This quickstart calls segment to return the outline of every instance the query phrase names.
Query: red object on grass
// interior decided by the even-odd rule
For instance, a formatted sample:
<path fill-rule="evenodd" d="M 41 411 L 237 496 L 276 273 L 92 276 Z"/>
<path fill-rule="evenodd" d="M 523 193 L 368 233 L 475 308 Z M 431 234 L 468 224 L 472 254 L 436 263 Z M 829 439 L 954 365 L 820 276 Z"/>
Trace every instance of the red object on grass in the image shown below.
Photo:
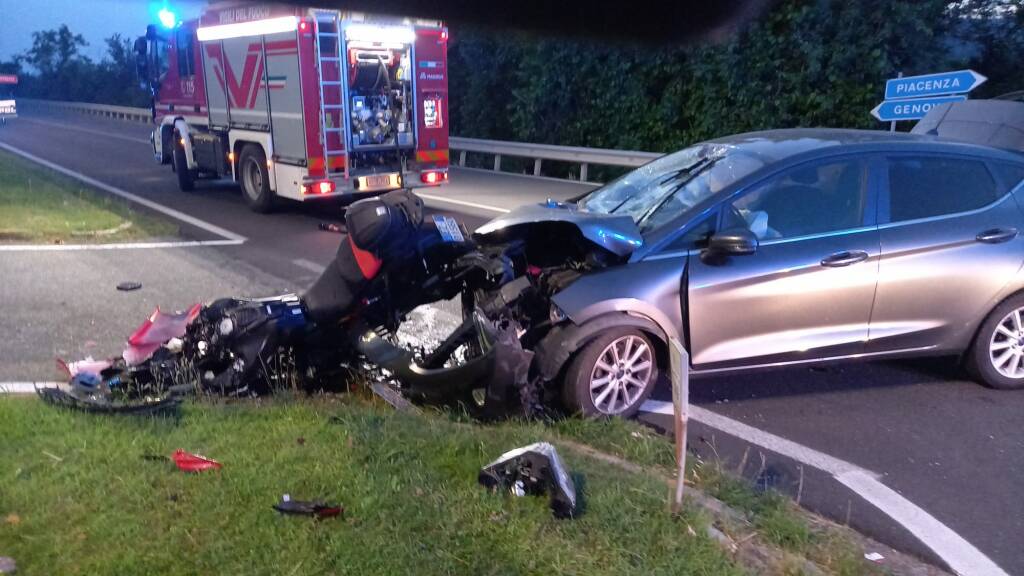
<path fill-rule="evenodd" d="M 181 449 L 177 449 L 172 455 L 172 459 L 179 469 L 186 472 L 198 472 L 213 469 L 222 469 L 222 464 L 214 460 L 195 454 L 188 453 Z"/>
<path fill-rule="evenodd" d="M 128 339 L 127 344 L 122 356 L 128 365 L 137 365 L 149 358 L 155 350 L 172 338 L 179 338 L 183 336 L 189 323 L 197 316 L 202 308 L 201 304 L 196 304 L 187 311 L 175 314 L 167 314 L 157 308 Z"/>

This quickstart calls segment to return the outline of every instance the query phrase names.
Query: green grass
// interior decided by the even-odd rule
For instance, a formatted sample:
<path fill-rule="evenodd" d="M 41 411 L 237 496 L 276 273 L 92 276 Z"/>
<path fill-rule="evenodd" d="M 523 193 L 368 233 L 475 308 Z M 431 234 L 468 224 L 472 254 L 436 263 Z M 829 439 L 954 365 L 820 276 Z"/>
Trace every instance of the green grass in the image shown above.
<path fill-rule="evenodd" d="M 177 227 L 164 220 L 134 211 L 130 205 L 97 192 L 72 179 L 36 165 L 12 154 L 0 150 L 0 243 L 78 243 L 117 242 L 176 235 Z"/>
<path fill-rule="evenodd" d="M 20 574 L 624 574 L 692 574 L 725 575 L 742 573 L 725 551 L 703 534 L 703 515 L 691 509 L 675 519 L 665 509 L 666 487 L 661 480 L 628 472 L 567 450 L 560 451 L 570 468 L 581 475 L 585 514 L 574 520 L 554 520 L 544 498 L 516 498 L 487 492 L 475 481 L 479 468 L 509 448 L 542 439 L 560 440 L 566 430 L 513 422 L 488 427 L 462 424 L 440 415 L 404 415 L 354 397 L 228 404 L 186 404 L 180 419 L 101 417 L 59 410 L 28 398 L 0 398 L 0 435 L 5 443 L 0 463 L 0 555 L 16 559 Z M 338 501 L 346 507 L 344 520 L 278 516 L 271 508 L 284 492 L 298 499 L 321 497 Z M 186 476 L 167 462 L 144 460 L 144 453 L 169 454 L 178 447 L 221 460 L 223 471 Z"/>

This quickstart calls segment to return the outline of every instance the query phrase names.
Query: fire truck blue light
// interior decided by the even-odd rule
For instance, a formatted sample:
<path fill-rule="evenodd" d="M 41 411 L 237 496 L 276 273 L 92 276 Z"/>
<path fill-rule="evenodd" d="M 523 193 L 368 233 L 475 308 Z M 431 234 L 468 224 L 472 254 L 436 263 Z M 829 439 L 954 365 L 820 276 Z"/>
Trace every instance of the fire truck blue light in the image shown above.
<path fill-rule="evenodd" d="M 176 15 L 172 12 L 165 8 L 162 8 L 158 13 L 158 17 L 162 25 L 167 28 L 172 28 L 176 25 L 177 21 Z"/>

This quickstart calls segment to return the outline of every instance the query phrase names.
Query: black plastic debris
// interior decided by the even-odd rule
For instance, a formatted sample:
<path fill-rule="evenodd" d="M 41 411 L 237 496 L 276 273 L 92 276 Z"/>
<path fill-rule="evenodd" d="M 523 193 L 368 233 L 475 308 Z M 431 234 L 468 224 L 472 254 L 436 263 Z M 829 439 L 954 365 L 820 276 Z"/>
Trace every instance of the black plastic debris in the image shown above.
<path fill-rule="evenodd" d="M 132 291 L 137 290 L 142 288 L 142 283 L 138 282 L 127 281 L 121 283 L 116 286 L 117 290 L 122 291 Z"/>
<path fill-rule="evenodd" d="M 574 484 L 554 446 L 544 441 L 503 453 L 498 459 L 481 469 L 477 480 L 483 485 L 493 490 L 502 489 L 516 496 L 550 494 L 550 506 L 556 518 L 573 518 L 577 510 L 577 496 Z"/>
<path fill-rule="evenodd" d="M 288 494 L 285 494 L 279 503 L 272 507 L 282 514 L 311 516 L 319 519 L 339 516 L 343 514 L 344 510 L 342 506 L 321 501 L 308 501 L 292 500 Z"/>
<path fill-rule="evenodd" d="M 341 234 L 345 232 L 343 228 L 337 224 L 331 223 L 322 222 L 318 225 L 318 229 L 322 231 L 332 232 Z"/>

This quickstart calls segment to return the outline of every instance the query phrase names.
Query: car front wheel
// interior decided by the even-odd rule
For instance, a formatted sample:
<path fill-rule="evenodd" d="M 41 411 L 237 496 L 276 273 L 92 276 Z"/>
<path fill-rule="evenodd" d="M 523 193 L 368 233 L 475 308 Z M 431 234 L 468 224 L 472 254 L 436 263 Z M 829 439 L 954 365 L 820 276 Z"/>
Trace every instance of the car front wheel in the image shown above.
<path fill-rule="evenodd" d="M 563 386 L 563 399 L 568 409 L 588 417 L 604 417 L 617 416 L 627 418 L 634 416 L 652 392 L 657 378 L 656 354 L 650 339 L 639 331 L 631 328 L 617 328 L 608 331 L 584 346 L 576 355 L 567 370 Z"/>
<path fill-rule="evenodd" d="M 967 357 L 967 366 L 972 375 L 983 384 L 1000 389 L 1017 389 L 1024 388 L 1024 295 L 1018 295 L 1009 299 L 996 308 L 984 322 Z"/>

